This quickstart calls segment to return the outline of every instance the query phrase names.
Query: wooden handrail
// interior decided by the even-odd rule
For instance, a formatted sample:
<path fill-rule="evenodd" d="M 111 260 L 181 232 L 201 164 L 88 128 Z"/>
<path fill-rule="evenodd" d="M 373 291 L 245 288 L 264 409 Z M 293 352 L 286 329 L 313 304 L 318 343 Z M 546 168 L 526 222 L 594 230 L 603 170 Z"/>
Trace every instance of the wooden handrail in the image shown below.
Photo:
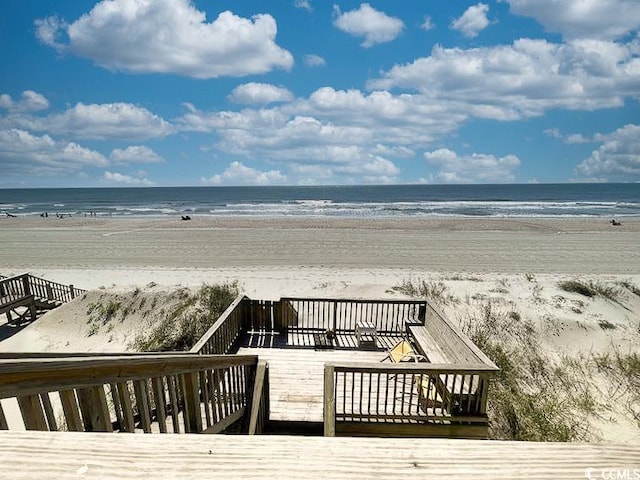
<path fill-rule="evenodd" d="M 223 354 L 227 353 L 238 337 L 242 333 L 244 325 L 242 311 L 242 304 L 246 297 L 241 294 L 236 298 L 200 339 L 189 351 L 193 353 L 214 354 Z"/>
<path fill-rule="evenodd" d="M 253 382 L 258 362 L 257 356 L 221 356 L 184 354 L 150 354 L 64 355 L 51 358 L 0 358 L 0 398 L 16 397 L 25 427 L 32 430 L 59 430 L 61 420 L 65 428 L 76 431 L 135 431 L 137 422 L 145 433 L 153 432 L 152 423 L 163 433 L 168 432 L 171 424 L 173 433 L 219 432 L 245 416 L 252 396 Z M 0 429 L 9 428 L 0 403 Z M 62 420 L 55 412 L 55 405 L 62 409 Z"/>

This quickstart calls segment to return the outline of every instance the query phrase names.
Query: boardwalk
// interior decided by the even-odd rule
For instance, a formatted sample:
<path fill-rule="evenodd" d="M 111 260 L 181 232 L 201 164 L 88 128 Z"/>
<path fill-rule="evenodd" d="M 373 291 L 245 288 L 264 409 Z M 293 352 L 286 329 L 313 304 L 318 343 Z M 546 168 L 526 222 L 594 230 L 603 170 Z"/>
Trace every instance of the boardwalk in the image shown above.
<path fill-rule="evenodd" d="M 110 434 L 83 433 L 0 432 L 0 456 L 2 460 L 2 473 L 17 479 L 64 478 L 104 479 L 119 478 L 187 479 L 216 478 L 266 479 L 283 478 L 338 478 L 343 479 L 440 478 L 551 479 L 555 480 L 588 478 L 585 473 L 589 468 L 593 478 L 633 478 L 633 471 L 640 469 L 640 446 L 570 444 L 432 439 L 353 438 L 327 437 L 182 435 L 178 441 L 173 435 L 119 435 L 116 442 Z M 602 477 L 601 472 L 614 472 L 628 473 L 626 477 Z"/>
<path fill-rule="evenodd" d="M 270 394 L 270 419 L 276 421 L 323 422 L 323 398 L 324 364 L 328 362 L 379 362 L 387 355 L 383 351 L 372 352 L 352 350 L 339 350 L 317 351 L 310 349 L 245 348 L 241 348 L 238 353 L 242 354 L 257 355 L 268 362 L 269 366 Z"/>

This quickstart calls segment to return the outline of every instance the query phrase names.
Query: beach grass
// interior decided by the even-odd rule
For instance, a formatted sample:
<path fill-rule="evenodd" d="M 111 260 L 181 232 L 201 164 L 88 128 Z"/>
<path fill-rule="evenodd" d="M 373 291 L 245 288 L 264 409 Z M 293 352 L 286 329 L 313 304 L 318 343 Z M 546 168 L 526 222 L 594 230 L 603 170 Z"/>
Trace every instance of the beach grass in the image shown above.
<path fill-rule="evenodd" d="M 596 281 L 585 281 L 578 279 L 572 279 L 558 282 L 558 287 L 567 292 L 576 293 L 589 298 L 599 296 L 608 300 L 619 303 L 622 300 L 623 294 L 619 287 L 602 282 Z"/>
<path fill-rule="evenodd" d="M 185 289 L 180 292 L 181 300 L 173 309 L 165 313 L 164 317 L 147 332 L 137 335 L 131 345 L 132 349 L 138 351 L 188 351 L 220 316 L 237 296 L 239 292 L 237 283 L 225 283 L 213 285 L 204 285 L 194 293 L 190 293 Z"/>
<path fill-rule="evenodd" d="M 589 419 L 598 415 L 599 402 L 583 379 L 580 366 L 564 358 L 559 362 L 552 362 L 541 347 L 538 332 L 533 323 L 523 318 L 519 312 L 501 310 L 489 301 L 481 305 L 464 319 L 462 326 L 464 331 L 471 339 L 500 369 L 491 385 L 488 406 L 488 413 L 490 420 L 490 435 L 493 439 L 539 441 L 594 441 L 595 433 L 591 430 Z"/>

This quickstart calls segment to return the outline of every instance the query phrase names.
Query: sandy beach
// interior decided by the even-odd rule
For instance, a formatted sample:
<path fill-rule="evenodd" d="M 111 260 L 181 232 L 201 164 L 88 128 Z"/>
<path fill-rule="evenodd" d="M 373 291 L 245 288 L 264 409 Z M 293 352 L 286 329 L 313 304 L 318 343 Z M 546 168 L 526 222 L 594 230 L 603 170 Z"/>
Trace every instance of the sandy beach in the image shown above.
<path fill-rule="evenodd" d="M 195 218 L 189 222 L 171 219 L 65 218 L 0 218 L 0 274 L 28 273 L 93 291 L 88 297 L 53 311 L 4 341 L 0 341 L 0 351 L 122 351 L 130 348 L 134 333 L 151 326 L 154 320 L 139 314 L 120 320 L 115 326 L 88 333 L 87 307 L 115 294 L 123 305 L 134 288 L 161 302 L 163 293 L 179 286 L 196 288 L 204 283 L 237 282 L 241 291 L 252 298 L 275 299 L 284 296 L 363 298 L 400 298 L 408 295 L 396 287 L 412 281 L 443 286 L 442 309 L 458 325 L 474 324 L 489 304 L 501 319 L 516 318 L 533 327 L 539 355 L 570 370 L 572 377 L 604 405 L 613 402 L 619 406 L 589 419 L 595 441 L 640 442 L 640 428 L 632 413 L 637 407 L 637 392 L 625 393 L 622 402 L 612 374 L 598 371 L 594 360 L 640 353 L 640 296 L 628 289 L 640 284 L 640 219 L 626 220 L 617 228 L 604 219 L 471 219 L 443 218 L 386 220 L 263 218 Z M 619 299 L 589 298 L 560 289 L 559 282 L 576 279 L 610 287 L 620 292 Z"/>
<path fill-rule="evenodd" d="M 614 228 L 604 219 L 428 219 L 368 220 L 346 219 L 196 218 L 188 222 L 166 219 L 64 218 L 1 218 L 0 223 L 0 265 L 4 270 L 138 268 L 150 267 L 211 269 L 243 267 L 324 267 L 347 269 L 389 268 L 435 272 L 469 272 L 593 274 L 636 274 L 640 272 L 640 219 L 629 220 Z"/>

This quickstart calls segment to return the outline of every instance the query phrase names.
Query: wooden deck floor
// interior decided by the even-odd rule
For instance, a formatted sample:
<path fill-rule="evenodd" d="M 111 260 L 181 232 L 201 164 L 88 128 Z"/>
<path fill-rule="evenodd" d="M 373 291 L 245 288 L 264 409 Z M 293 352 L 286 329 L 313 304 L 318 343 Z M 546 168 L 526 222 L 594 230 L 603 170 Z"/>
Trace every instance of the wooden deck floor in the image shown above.
<path fill-rule="evenodd" d="M 0 432 L 1 477 L 16 479 L 72 478 L 101 479 L 146 477 L 156 479 L 236 478 L 240 479 L 313 478 L 369 479 L 412 478 L 572 479 L 589 478 L 584 473 L 591 468 L 591 478 L 602 478 L 603 471 L 628 472 L 626 478 L 633 478 L 634 471 L 640 468 L 640 446 L 570 444 L 434 439 L 400 439 L 270 436 L 176 435 L 149 435 L 47 432 Z"/>
<path fill-rule="evenodd" d="M 386 351 L 332 350 L 319 351 L 311 349 L 249 348 L 244 347 L 239 350 L 238 354 L 250 354 L 257 355 L 269 363 L 270 403 L 270 419 L 277 421 L 323 422 L 323 398 L 324 364 L 331 361 L 338 362 L 380 362 L 386 355 Z"/>

